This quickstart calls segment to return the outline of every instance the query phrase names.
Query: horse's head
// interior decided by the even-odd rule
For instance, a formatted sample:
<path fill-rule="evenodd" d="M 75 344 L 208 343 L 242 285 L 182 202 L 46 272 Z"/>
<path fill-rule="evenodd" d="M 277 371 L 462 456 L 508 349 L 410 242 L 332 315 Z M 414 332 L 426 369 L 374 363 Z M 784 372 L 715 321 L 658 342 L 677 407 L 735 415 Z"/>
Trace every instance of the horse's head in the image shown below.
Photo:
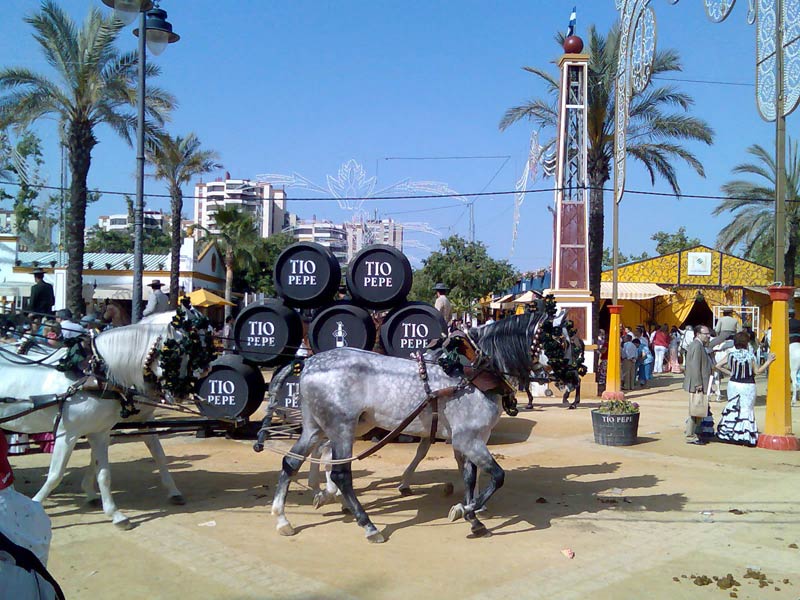
<path fill-rule="evenodd" d="M 544 311 L 540 316 L 537 322 L 537 328 L 531 350 L 539 357 L 539 367 L 541 376 L 546 373 L 545 379 L 555 382 L 560 389 L 574 390 L 580 384 L 581 378 L 587 371 L 584 361 L 584 345 L 571 321 L 567 320 L 565 311 L 558 312 L 553 295 L 549 295 L 544 299 L 543 306 Z"/>
<path fill-rule="evenodd" d="M 193 397 L 198 380 L 206 374 L 210 364 L 216 356 L 208 320 L 192 308 L 180 308 L 174 313 L 162 313 L 146 318 L 134 325 L 109 330 L 98 335 L 94 341 L 96 353 L 105 365 L 105 374 L 112 383 L 125 389 L 133 388 L 139 393 L 152 397 L 162 397 L 168 400 L 183 400 Z"/>

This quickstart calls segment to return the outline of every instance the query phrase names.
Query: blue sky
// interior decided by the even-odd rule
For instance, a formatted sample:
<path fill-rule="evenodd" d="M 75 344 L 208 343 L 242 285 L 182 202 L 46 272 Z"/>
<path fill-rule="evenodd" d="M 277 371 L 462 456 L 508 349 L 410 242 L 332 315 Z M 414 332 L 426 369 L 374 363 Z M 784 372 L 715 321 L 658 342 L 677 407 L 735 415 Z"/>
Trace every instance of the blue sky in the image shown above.
<path fill-rule="evenodd" d="M 521 70 L 522 65 L 546 66 L 561 54 L 552 36 L 566 28 L 572 6 L 578 5 L 578 33 L 585 38 L 590 23 L 605 32 L 618 17 L 614 0 L 447 1 L 417 2 L 217 0 L 161 0 L 181 40 L 154 59 L 164 70 L 157 83 L 176 95 L 180 104 L 167 128 L 175 135 L 195 131 L 206 147 L 218 150 L 231 176 L 252 178 L 261 173 L 300 174 L 321 185 L 349 158 L 358 161 L 381 188 L 405 179 L 442 181 L 462 193 L 512 190 L 524 167 L 532 125 L 523 122 L 502 133 L 496 127 L 506 108 L 545 94 L 536 77 Z M 754 103 L 755 28 L 746 24 L 746 2 L 740 2 L 724 24 L 707 21 L 701 0 L 685 0 L 675 5 L 655 0 L 659 48 L 677 48 L 685 66 L 678 79 L 723 83 L 674 82 L 697 100 L 692 113 L 707 120 L 717 134 L 714 146 L 692 145 L 708 176 L 701 179 L 688 168 L 678 167 L 684 193 L 719 195 L 721 185 L 731 178 L 731 167 L 746 160 L 745 148 L 756 142 L 772 148 L 774 125 L 760 120 Z M 680 226 L 709 246 L 728 219 L 709 215 L 717 201 L 642 196 L 629 193 L 620 208 L 621 253 L 655 252 L 650 236 L 657 231 L 675 232 Z M 513 265 L 524 271 L 549 265 L 552 241 L 549 193 L 530 194 L 523 205 Z M 365 203 L 363 208 L 404 221 L 427 222 L 442 233 L 468 236 L 469 212 L 458 199 L 398 200 Z M 0 31 L 0 63 L 48 71 L 23 17 L 39 9 L 36 0 L 4 0 Z M 89 178 L 90 188 L 135 192 L 135 151 L 102 127 Z M 510 256 L 514 196 L 481 197 L 475 204 L 476 236 L 498 260 Z M 291 202 L 292 198 L 320 195 L 289 188 L 289 209 L 305 218 L 345 220 L 351 217 L 331 202 Z M 46 174 L 51 184 L 58 185 L 59 165 L 53 121 L 44 121 L 35 129 L 46 139 Z M 640 165 L 629 161 L 629 190 L 670 191 L 662 180 L 653 187 Z M 108 195 L 89 209 L 89 225 L 100 215 L 125 211 L 121 197 Z M 64 0 L 60 3 L 79 22 L 93 5 L 108 11 L 100 0 Z M 404 160 L 408 157 L 473 157 L 477 156 L 509 157 L 461 160 Z M 121 35 L 120 48 L 136 49 L 131 26 Z M 409 234 L 432 249 L 439 245 L 435 235 Z M 146 193 L 166 193 L 162 182 L 147 180 Z M 606 246 L 611 245 L 610 198 L 607 194 Z M 167 199 L 148 199 L 148 208 L 167 208 Z M 528 183 L 530 188 L 552 188 L 551 179 Z M 425 257 L 425 250 L 408 249 L 414 259 Z M 796 131 L 796 118 L 788 118 L 787 132 Z"/>

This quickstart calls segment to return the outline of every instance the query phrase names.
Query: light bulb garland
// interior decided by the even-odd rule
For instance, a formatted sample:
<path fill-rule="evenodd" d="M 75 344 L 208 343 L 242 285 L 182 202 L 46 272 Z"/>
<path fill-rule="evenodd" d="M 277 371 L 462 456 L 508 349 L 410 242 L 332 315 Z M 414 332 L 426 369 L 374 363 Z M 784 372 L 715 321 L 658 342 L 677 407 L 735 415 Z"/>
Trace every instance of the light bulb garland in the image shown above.
<path fill-rule="evenodd" d="M 568 381 L 572 380 L 571 373 L 576 371 L 582 378 L 587 372 L 587 368 L 584 364 L 583 353 L 574 348 L 571 354 L 572 358 L 568 359 L 565 354 L 565 348 L 561 340 L 560 329 L 553 324 L 557 311 L 555 297 L 551 294 L 544 297 L 544 305 L 547 316 L 540 330 L 540 338 L 541 346 L 548 360 L 548 364 L 552 369 L 552 374 L 556 381 Z M 572 338 L 578 333 L 571 320 L 566 320 L 560 325 L 567 331 L 568 336 L 564 343 L 572 344 Z"/>
<path fill-rule="evenodd" d="M 175 397 L 185 397 L 195 393 L 199 375 L 205 373 L 217 355 L 210 332 L 209 321 L 206 317 L 186 310 L 179 306 L 171 323 L 174 329 L 182 333 L 179 339 L 167 339 L 157 352 L 161 374 L 158 380 L 161 389 Z"/>

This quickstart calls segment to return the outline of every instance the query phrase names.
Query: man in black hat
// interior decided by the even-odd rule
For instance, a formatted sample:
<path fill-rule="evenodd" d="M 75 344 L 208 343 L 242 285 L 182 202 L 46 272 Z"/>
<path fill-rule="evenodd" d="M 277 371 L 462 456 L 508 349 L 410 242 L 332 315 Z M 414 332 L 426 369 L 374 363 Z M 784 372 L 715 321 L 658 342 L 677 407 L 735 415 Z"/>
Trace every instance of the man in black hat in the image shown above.
<path fill-rule="evenodd" d="M 53 315 L 53 306 L 55 302 L 54 290 L 52 285 L 44 281 L 44 272 L 41 268 L 37 268 L 33 272 L 35 283 L 31 288 L 30 299 L 30 308 L 31 312 L 49 315 Z"/>
<path fill-rule="evenodd" d="M 435 285 L 433 289 L 436 293 L 436 297 L 434 306 L 442 315 L 445 321 L 445 323 L 449 325 L 452 317 L 452 306 L 446 295 L 449 289 L 446 285 L 440 282 Z"/>
<path fill-rule="evenodd" d="M 159 279 L 154 279 L 149 285 L 153 290 L 148 300 L 147 305 L 142 314 L 143 318 L 144 317 L 169 310 L 169 301 L 167 295 L 161 291 L 162 284 Z"/>
<path fill-rule="evenodd" d="M 796 319 L 795 310 L 793 303 L 790 303 L 788 311 L 788 323 L 789 343 L 800 343 L 800 320 Z"/>

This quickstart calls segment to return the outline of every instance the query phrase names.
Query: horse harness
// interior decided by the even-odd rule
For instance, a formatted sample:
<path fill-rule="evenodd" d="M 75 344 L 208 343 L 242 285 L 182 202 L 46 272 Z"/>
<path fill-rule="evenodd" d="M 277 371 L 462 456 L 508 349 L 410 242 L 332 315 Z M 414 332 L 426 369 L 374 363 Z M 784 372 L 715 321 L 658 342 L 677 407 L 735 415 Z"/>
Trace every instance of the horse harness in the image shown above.
<path fill-rule="evenodd" d="M 471 362 L 461 367 L 461 381 L 456 385 L 436 390 L 431 390 L 427 368 L 427 364 L 421 352 L 417 352 L 414 357 L 418 365 L 418 371 L 426 396 L 397 426 L 374 445 L 356 456 L 353 460 L 360 460 L 369 456 L 378 451 L 395 438 L 427 407 L 431 406 L 431 422 L 429 438 L 434 445 L 439 419 L 439 400 L 453 397 L 464 390 L 477 389 L 483 392 L 498 391 L 501 395 L 504 410 L 513 417 L 517 414 L 513 389 L 503 377 L 489 370 L 486 358 L 482 356 L 468 335 L 463 332 L 453 332 L 442 344 L 447 345 L 449 341 L 455 340 L 464 352 L 463 356 Z"/>

